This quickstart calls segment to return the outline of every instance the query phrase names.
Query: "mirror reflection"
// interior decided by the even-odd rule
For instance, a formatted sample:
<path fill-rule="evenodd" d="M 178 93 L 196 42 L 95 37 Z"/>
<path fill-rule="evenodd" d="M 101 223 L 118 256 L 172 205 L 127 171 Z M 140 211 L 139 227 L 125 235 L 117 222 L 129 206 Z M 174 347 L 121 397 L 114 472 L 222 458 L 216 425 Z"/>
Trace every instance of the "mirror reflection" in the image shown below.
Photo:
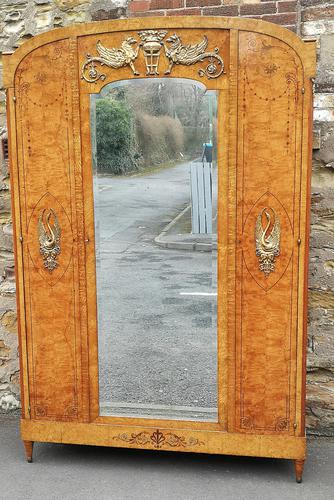
<path fill-rule="evenodd" d="M 206 89 L 201 83 L 192 80 L 163 78 L 122 81 L 105 86 L 99 94 L 91 96 L 91 125 L 93 161 L 98 326 L 100 414 L 106 416 L 122 416 L 207 421 L 217 421 L 217 241 L 216 230 L 217 206 L 217 93 Z"/>

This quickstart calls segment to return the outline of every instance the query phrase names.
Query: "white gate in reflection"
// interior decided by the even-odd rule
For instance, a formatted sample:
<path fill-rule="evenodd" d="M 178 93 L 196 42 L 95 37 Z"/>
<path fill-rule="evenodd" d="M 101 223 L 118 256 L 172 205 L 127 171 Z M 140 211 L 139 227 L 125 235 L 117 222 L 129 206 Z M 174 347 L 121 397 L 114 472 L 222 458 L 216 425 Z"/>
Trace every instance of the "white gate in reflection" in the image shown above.
<path fill-rule="evenodd" d="M 194 161 L 190 163 L 191 206 L 192 228 L 192 234 L 208 234 L 212 233 L 212 163 L 198 161 Z"/>

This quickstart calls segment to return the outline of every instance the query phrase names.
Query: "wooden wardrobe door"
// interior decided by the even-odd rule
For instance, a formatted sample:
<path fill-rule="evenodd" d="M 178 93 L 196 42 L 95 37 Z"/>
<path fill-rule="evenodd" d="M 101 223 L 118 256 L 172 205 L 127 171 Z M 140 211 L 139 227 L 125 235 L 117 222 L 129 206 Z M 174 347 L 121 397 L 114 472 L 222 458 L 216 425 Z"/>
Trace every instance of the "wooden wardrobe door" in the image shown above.
<path fill-rule="evenodd" d="M 79 294 L 82 277 L 78 270 L 78 260 L 82 254 L 82 213 L 79 134 L 76 135 L 78 102 L 76 88 L 76 45 L 65 39 L 38 48 L 27 55 L 18 67 L 15 79 L 18 168 L 23 256 L 23 276 L 18 276 L 19 281 L 24 278 L 24 296 L 20 296 L 20 302 L 24 301 L 26 331 L 22 331 L 27 351 L 29 370 L 28 378 L 29 394 L 25 396 L 25 403 L 29 405 L 31 417 L 36 419 L 75 420 L 85 412 L 81 389 L 81 373 L 80 306 L 84 308 L 84 293 Z M 54 253 L 48 253 L 47 240 L 43 251 L 43 240 L 52 238 L 51 230 L 54 234 L 57 242 Z"/>
<path fill-rule="evenodd" d="M 235 376 L 235 430 L 243 432 L 266 433 L 294 433 L 296 413 L 296 356 L 298 309 L 298 296 L 300 292 L 299 267 L 300 238 L 305 242 L 305 227 L 301 225 L 300 215 L 302 186 L 302 150 L 301 146 L 303 111 L 303 70 L 301 62 L 295 51 L 285 43 L 271 36 L 244 31 L 239 33 L 238 54 L 238 101 L 237 132 L 238 136 L 236 186 L 236 272 L 235 351 L 236 355 Z"/>

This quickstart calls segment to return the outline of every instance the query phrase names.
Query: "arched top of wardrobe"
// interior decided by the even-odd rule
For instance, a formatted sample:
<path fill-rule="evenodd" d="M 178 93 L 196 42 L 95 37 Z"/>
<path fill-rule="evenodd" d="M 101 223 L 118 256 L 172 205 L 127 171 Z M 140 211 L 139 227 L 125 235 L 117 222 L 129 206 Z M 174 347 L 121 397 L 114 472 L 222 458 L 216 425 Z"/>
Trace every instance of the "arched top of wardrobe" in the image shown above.
<path fill-rule="evenodd" d="M 277 25 L 260 20 L 224 17 L 207 17 L 186 16 L 182 17 L 167 17 L 137 18 L 76 24 L 66 27 L 49 31 L 36 36 L 26 42 L 12 54 L 4 53 L 3 58 L 5 66 L 4 83 L 5 88 L 13 87 L 15 73 L 22 60 L 30 53 L 41 46 L 57 41 L 71 38 L 73 39 L 93 35 L 148 29 L 200 29 L 204 31 L 210 29 L 218 29 L 234 31 L 247 31 L 267 35 L 282 41 L 296 52 L 303 65 L 305 77 L 313 77 L 315 73 L 315 58 L 314 41 L 304 41 L 298 36 L 289 30 Z"/>

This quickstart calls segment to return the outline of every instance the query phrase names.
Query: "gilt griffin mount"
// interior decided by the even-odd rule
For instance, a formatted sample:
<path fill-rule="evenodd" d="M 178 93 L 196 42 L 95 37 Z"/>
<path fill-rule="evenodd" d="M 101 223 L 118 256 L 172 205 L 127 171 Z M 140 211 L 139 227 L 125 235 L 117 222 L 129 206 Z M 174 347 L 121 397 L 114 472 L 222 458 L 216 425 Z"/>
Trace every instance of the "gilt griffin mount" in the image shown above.
<path fill-rule="evenodd" d="M 168 31 L 164 30 L 146 30 L 137 32 L 141 40 L 139 43 L 134 37 L 130 36 L 124 40 L 119 48 L 105 48 L 99 40 L 96 45 L 98 56 L 87 55 L 86 60 L 82 66 L 81 73 L 81 78 L 89 83 L 95 83 L 99 80 L 104 81 L 106 78 L 106 74 L 98 70 L 98 65 L 117 69 L 122 67 L 129 66 L 136 77 L 141 74 L 135 69 L 135 62 L 139 55 L 140 49 L 142 50 L 145 60 L 146 68 L 146 76 L 154 76 L 159 75 L 159 62 L 162 48 L 169 63 L 168 69 L 163 73 L 167 75 L 171 74 L 174 65 L 184 65 L 189 66 L 207 60 L 207 66 L 198 70 L 199 77 L 205 76 L 209 79 L 217 78 L 224 73 L 224 63 L 217 47 L 212 51 L 207 51 L 208 43 L 208 39 L 205 35 L 199 43 L 183 45 L 180 37 L 174 33 L 166 39 Z"/>

